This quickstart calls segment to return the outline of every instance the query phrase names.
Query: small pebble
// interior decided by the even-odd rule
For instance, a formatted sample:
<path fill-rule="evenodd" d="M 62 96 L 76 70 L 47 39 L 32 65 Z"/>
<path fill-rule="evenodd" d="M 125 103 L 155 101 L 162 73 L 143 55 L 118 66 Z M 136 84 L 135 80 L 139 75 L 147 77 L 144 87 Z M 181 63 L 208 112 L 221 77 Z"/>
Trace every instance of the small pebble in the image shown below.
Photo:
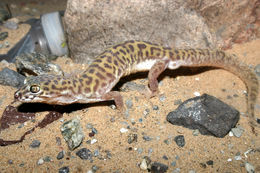
<path fill-rule="evenodd" d="M 238 160 L 236 161 L 241 160 L 242 160 L 242 158 L 239 154 L 239 156 L 236 156 L 235 155 L 234 160 Z"/>
<path fill-rule="evenodd" d="M 260 124 L 260 119 L 258 117 L 257 119 L 257 123 Z"/>
<path fill-rule="evenodd" d="M 233 160 L 230 158 L 226 160 L 229 162 L 231 162 Z"/>
<path fill-rule="evenodd" d="M 193 130 L 192 134 L 194 135 L 192 136 L 198 136 L 200 133 L 198 129 L 194 129 L 196 130 Z"/>
<path fill-rule="evenodd" d="M 43 158 L 41 158 L 37 161 L 37 165 L 42 165 L 44 162 Z"/>
<path fill-rule="evenodd" d="M 120 131 L 121 133 L 125 133 L 128 132 L 128 129 L 124 128 L 121 128 Z"/>
<path fill-rule="evenodd" d="M 151 168 L 151 172 L 158 173 L 163 173 L 167 172 L 168 168 L 168 166 L 164 164 L 158 162 L 154 162 L 153 164 L 152 162 Z"/>
<path fill-rule="evenodd" d="M 210 160 L 205 163 L 208 165 L 213 165 L 215 163 L 211 160 Z"/>
<path fill-rule="evenodd" d="M 63 167 L 59 169 L 59 173 L 69 173 L 70 172 L 69 167 L 65 166 L 66 167 Z"/>
<path fill-rule="evenodd" d="M 180 173 L 180 168 L 177 168 L 173 170 L 172 173 Z"/>
<path fill-rule="evenodd" d="M 159 110 L 159 106 L 155 105 L 153 105 L 153 110 Z"/>
<path fill-rule="evenodd" d="M 150 113 L 150 110 L 148 108 L 143 111 L 143 115 L 146 116 Z"/>
<path fill-rule="evenodd" d="M 152 139 L 150 136 L 144 135 L 143 138 L 145 141 L 151 141 Z"/>
<path fill-rule="evenodd" d="M 166 96 L 165 95 L 161 95 L 159 98 L 160 101 L 163 102 L 166 100 Z"/>
<path fill-rule="evenodd" d="M 79 150 L 76 152 L 76 155 L 82 159 L 83 160 L 92 160 L 92 154 L 90 150 L 86 148 L 83 148 Z"/>
<path fill-rule="evenodd" d="M 168 158 L 165 154 L 163 157 L 164 160 L 168 160 Z"/>
<path fill-rule="evenodd" d="M 176 161 L 172 161 L 174 162 L 171 162 L 171 166 L 175 167 L 176 165 Z"/>
<path fill-rule="evenodd" d="M 87 123 L 86 126 L 87 129 L 93 129 L 93 125 L 91 123 Z"/>
<path fill-rule="evenodd" d="M 247 172 L 248 173 L 255 173 L 255 169 L 254 166 L 247 162 L 245 164 L 245 168 Z"/>
<path fill-rule="evenodd" d="M 153 150 L 154 149 L 150 148 L 149 147 L 148 152 L 149 155 L 152 154 Z"/>
<path fill-rule="evenodd" d="M 100 153 L 98 149 L 94 150 L 93 154 L 95 158 L 96 157 L 99 156 Z"/>
<path fill-rule="evenodd" d="M 179 135 L 175 137 L 174 140 L 179 147 L 184 147 L 185 143 L 185 139 L 183 135 Z"/>
<path fill-rule="evenodd" d="M 133 103 L 131 99 L 127 99 L 125 102 L 127 108 L 130 109 L 133 107 Z"/>
<path fill-rule="evenodd" d="M 130 144 L 134 142 L 137 142 L 137 136 L 138 138 L 137 134 L 130 133 L 128 136 L 128 143 Z"/>
<path fill-rule="evenodd" d="M 98 134 L 98 132 L 96 128 L 92 128 L 92 133 L 97 134 Z"/>
<path fill-rule="evenodd" d="M 40 146 L 41 142 L 38 140 L 33 140 L 31 144 L 30 143 L 30 148 L 38 148 Z"/>
<path fill-rule="evenodd" d="M 237 128 L 232 128 L 231 130 L 235 137 L 239 137 L 237 138 L 241 137 L 244 131 L 245 130 L 241 128 L 243 127 L 235 127 Z"/>
<path fill-rule="evenodd" d="M 254 71 L 255 69 L 255 72 L 259 78 L 260 76 L 260 64 L 258 64 L 257 66 L 256 64 Z"/>
<path fill-rule="evenodd" d="M 97 142 L 97 139 L 92 139 L 90 143 L 91 144 L 93 144 Z"/>
<path fill-rule="evenodd" d="M 65 152 L 64 151 L 60 151 L 62 152 L 59 152 L 56 158 L 59 160 L 63 159 L 64 157 Z"/>
<path fill-rule="evenodd" d="M 49 156 L 47 156 L 42 159 L 46 162 L 50 162 L 53 161 L 51 157 Z"/>
<path fill-rule="evenodd" d="M 196 96 L 199 96 L 202 95 L 198 92 L 197 92 L 192 93 Z"/>
<path fill-rule="evenodd" d="M 139 154 L 143 153 L 143 149 L 142 148 L 138 148 L 137 150 L 138 154 Z"/>
<path fill-rule="evenodd" d="M 13 164 L 13 160 L 9 159 L 8 162 L 8 164 Z"/>
<path fill-rule="evenodd" d="M 1 41 L 5 40 L 8 36 L 8 32 L 1 32 L 0 35 L 0 41 Z"/>

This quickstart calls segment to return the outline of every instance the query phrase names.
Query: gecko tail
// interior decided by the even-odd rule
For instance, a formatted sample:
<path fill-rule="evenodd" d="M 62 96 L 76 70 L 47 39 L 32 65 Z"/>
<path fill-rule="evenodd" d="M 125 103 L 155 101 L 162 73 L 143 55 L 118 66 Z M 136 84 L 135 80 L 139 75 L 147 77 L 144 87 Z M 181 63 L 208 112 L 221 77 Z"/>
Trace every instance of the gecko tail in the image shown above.
<path fill-rule="evenodd" d="M 251 127 L 253 132 L 254 132 L 254 127 L 259 126 L 256 121 L 255 114 L 255 106 L 257 99 L 257 98 L 259 91 L 259 82 L 257 77 L 253 70 L 247 65 L 239 60 L 236 55 L 232 54 L 229 54 L 225 52 L 220 50 L 200 49 L 191 49 L 185 51 L 188 52 L 185 57 L 186 57 L 186 62 L 188 62 L 188 66 L 212 66 L 220 68 L 230 72 L 239 77 L 245 84 L 247 88 L 247 111 L 249 118 L 249 123 Z M 184 52 L 183 50 L 182 55 L 186 54 Z"/>

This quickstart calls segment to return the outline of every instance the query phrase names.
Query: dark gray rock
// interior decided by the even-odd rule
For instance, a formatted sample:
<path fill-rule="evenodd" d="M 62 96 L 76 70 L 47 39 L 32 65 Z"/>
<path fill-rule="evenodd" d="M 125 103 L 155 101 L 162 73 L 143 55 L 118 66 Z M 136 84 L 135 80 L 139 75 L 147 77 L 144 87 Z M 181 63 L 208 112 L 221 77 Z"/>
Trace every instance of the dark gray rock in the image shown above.
<path fill-rule="evenodd" d="M 175 111 L 171 112 L 167 115 L 167 121 L 175 125 L 180 125 L 192 129 L 198 129 L 202 135 L 212 135 L 218 137 L 224 137 L 237 123 L 239 119 L 239 112 L 225 103 L 218 99 L 212 96 L 205 94 L 201 96 L 192 98 L 187 100 L 180 105 Z"/>
<path fill-rule="evenodd" d="M 1 71 L 0 72 L 0 83 L 1 85 L 5 85 L 14 87 L 19 88 L 22 86 L 23 86 L 25 77 L 14 71 L 6 67 Z"/>
<path fill-rule="evenodd" d="M 50 61 L 56 58 L 56 56 L 43 54 L 39 53 L 24 53 L 15 57 L 15 64 L 18 72 L 25 75 L 25 76 L 36 75 L 46 74 L 63 75 L 63 72 L 59 65 L 51 63 Z"/>
<path fill-rule="evenodd" d="M 183 135 L 179 135 L 175 137 L 174 140 L 179 147 L 184 147 L 185 143 L 185 139 Z"/>
<path fill-rule="evenodd" d="M 81 148 L 83 149 L 78 150 L 76 153 L 77 156 L 84 160 L 92 160 L 92 154 L 90 150 L 86 148 Z"/>
<path fill-rule="evenodd" d="M 154 162 L 151 166 L 151 172 L 154 173 L 163 173 L 167 171 L 168 170 L 168 166 L 164 164 L 158 162 Z"/>
<path fill-rule="evenodd" d="M 0 41 L 1 41 L 5 40 L 8 36 L 8 32 L 1 32 L 0 35 Z"/>
<path fill-rule="evenodd" d="M 255 66 L 255 72 L 259 78 L 260 76 L 260 64 L 259 64 Z"/>
<path fill-rule="evenodd" d="M 31 144 L 30 143 L 30 148 L 38 148 L 40 146 L 41 142 L 38 140 L 33 140 Z"/>
<path fill-rule="evenodd" d="M 66 167 L 63 167 L 59 169 L 59 173 L 69 173 L 70 172 L 69 167 L 65 166 Z"/>
<path fill-rule="evenodd" d="M 59 160 L 63 158 L 64 158 L 64 153 L 66 152 L 62 151 L 60 152 L 59 152 L 56 158 Z"/>

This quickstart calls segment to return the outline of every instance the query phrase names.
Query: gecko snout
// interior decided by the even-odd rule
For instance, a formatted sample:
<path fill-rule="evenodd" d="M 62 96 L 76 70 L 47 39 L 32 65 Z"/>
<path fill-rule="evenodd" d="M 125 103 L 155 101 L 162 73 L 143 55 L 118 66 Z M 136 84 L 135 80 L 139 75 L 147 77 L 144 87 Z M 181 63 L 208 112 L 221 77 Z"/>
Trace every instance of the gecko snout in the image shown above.
<path fill-rule="evenodd" d="M 22 95 L 21 92 L 17 91 L 14 95 L 14 99 L 17 100 L 19 100 L 20 99 Z"/>

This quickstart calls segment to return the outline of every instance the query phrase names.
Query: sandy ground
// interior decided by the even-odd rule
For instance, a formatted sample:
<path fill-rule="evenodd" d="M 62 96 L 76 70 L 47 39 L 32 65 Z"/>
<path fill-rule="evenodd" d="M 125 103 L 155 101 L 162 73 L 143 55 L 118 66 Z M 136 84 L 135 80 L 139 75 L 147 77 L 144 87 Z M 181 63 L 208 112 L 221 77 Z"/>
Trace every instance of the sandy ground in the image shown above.
<path fill-rule="evenodd" d="M 248 153 L 247 157 L 243 154 L 251 149 L 259 149 L 260 144 L 260 140 L 253 135 L 250 130 L 247 117 L 242 115 L 238 124 L 246 130 L 240 138 L 227 136 L 224 138 L 217 138 L 210 136 L 193 136 L 193 131 L 182 127 L 172 125 L 166 122 L 166 114 L 178 107 L 172 103 L 180 98 L 183 101 L 194 96 L 194 92 L 205 93 L 213 95 L 236 108 L 242 113 L 246 111 L 246 108 L 244 92 L 246 88 L 240 79 L 230 73 L 219 69 L 208 71 L 194 75 L 184 75 L 180 74 L 176 77 L 169 77 L 167 74 L 163 74 L 160 86 L 161 93 L 164 94 L 166 99 L 162 101 L 157 97 L 148 100 L 136 91 L 122 92 L 125 101 L 130 99 L 133 103 L 133 108 L 129 109 L 130 118 L 125 119 L 114 110 L 109 107 L 110 103 L 100 104 L 89 104 L 87 108 L 75 110 L 73 112 L 64 114 L 62 119 L 55 122 L 42 129 L 36 129 L 36 131 L 26 137 L 22 143 L 0 148 L 0 172 L 57 172 L 58 169 L 64 166 L 68 166 L 72 172 L 85 172 L 90 169 L 94 165 L 98 166 L 100 172 L 114 172 L 119 169 L 122 172 L 142 172 L 138 166 L 144 156 L 149 156 L 151 160 L 165 164 L 169 166 L 169 172 L 179 167 L 182 173 L 191 170 L 198 172 L 246 172 L 244 165 L 247 162 L 255 166 L 256 170 L 260 171 L 260 155 L 259 151 Z M 80 147 L 73 151 L 69 151 L 67 146 L 61 135 L 60 128 L 62 121 L 70 120 L 75 117 L 79 117 L 86 137 Z M 235 53 L 244 61 L 249 64 L 254 65 L 259 64 L 260 50 L 259 51 L 260 40 L 256 40 L 242 45 L 236 45 L 229 52 Z M 22 128 L 18 128 L 19 124 L 11 126 L 10 128 L 1 132 L 0 137 L 9 140 L 19 139 L 22 134 L 27 130 L 31 128 L 47 114 L 47 111 L 37 112 L 36 122 L 27 121 Z M 108 150 L 112 156 L 108 159 L 93 158 L 93 162 L 82 160 L 75 155 L 77 150 L 84 147 L 89 148 L 92 152 L 96 149 L 100 150 L 100 155 L 105 157 Z M 13 94 L 16 89 L 6 86 L 0 86 L 1 103 L 0 114 L 4 111 L 5 107 L 13 101 Z M 72 72 L 81 67 L 64 58 L 60 58 L 56 62 L 69 72 Z M 174 141 L 174 137 L 181 134 L 184 135 L 186 143 L 184 147 L 178 147 Z M 88 137 L 90 130 L 85 127 L 90 123 L 98 130 L 98 134 L 93 137 Z M 135 132 L 138 136 L 138 141 L 131 144 L 127 143 L 128 135 Z M 38 165 L 36 161 L 47 156 L 51 157 L 52 161 Z M 33 149 L 28 146 L 36 139 L 42 143 L 39 148 Z M 63 149 L 66 153 L 64 158 L 61 161 L 56 159 L 57 154 Z M 151 137 L 152 141 L 145 141 L 142 139 L 143 135 L 147 135 Z M 214 161 L 212 166 L 206 165 L 206 169 L 202 165 L 210 160 Z M 98 141 L 93 144 L 87 144 L 86 141 L 94 138 Z M 147 84 L 147 80 L 135 79 L 134 82 Z M 143 111 L 148 108 L 151 111 L 145 119 Z M 120 128 L 126 128 L 130 127 L 129 131 L 125 133 L 120 133 Z M 57 136 L 61 138 L 61 146 L 57 145 L 56 140 Z M 235 160 L 234 157 L 240 153 L 242 160 Z M 152 105 L 158 105 L 160 110 L 153 110 Z M 259 107 L 256 111 L 256 115 L 260 117 Z M 171 166 L 171 162 L 176 162 L 176 166 Z M 168 140 L 171 142 L 167 144 L 163 141 Z M 12 160 L 12 164 L 8 164 L 8 160 Z M 232 97 L 235 93 L 239 97 Z M 8 66 L 14 67 L 12 63 Z M 115 117 L 115 121 L 110 120 Z M 138 120 L 142 118 L 142 123 Z M 227 160 L 232 158 L 232 162 Z M 142 153 L 139 152 L 141 147 Z M 165 155 L 168 159 L 163 158 Z M 173 74 L 177 71 L 172 71 Z"/>
<path fill-rule="evenodd" d="M 230 73 L 220 69 L 215 69 L 199 73 L 188 72 L 188 74 L 183 75 L 181 70 L 168 71 L 160 76 L 161 82 L 159 88 L 165 99 L 160 99 L 157 97 L 148 100 L 137 91 L 133 91 L 121 92 L 125 101 L 130 99 L 133 103 L 133 107 L 129 111 L 129 117 L 127 120 L 115 110 L 111 109 L 111 102 L 99 104 L 88 104 L 85 108 L 79 109 L 75 109 L 71 112 L 64 113 L 62 118 L 42 129 L 38 128 L 21 143 L 4 147 L 0 147 L 0 172 L 57 172 L 58 169 L 65 166 L 69 167 L 70 172 L 86 172 L 91 169 L 94 165 L 99 168 L 97 172 L 143 172 L 138 166 L 145 155 L 153 161 L 159 162 L 168 166 L 168 172 L 180 169 L 180 172 L 189 172 L 191 169 L 197 172 L 246 172 L 245 163 L 248 162 L 255 167 L 255 172 L 260 172 L 260 139 L 254 136 L 251 132 L 248 123 L 248 118 L 243 114 L 246 110 L 245 86 L 239 78 Z M 173 126 L 166 121 L 166 115 L 171 111 L 178 107 L 173 103 L 180 98 L 181 102 L 194 96 L 194 92 L 205 93 L 212 95 L 231 105 L 241 112 L 241 116 L 238 124 L 245 130 L 243 134 L 240 138 L 228 135 L 223 138 L 202 135 L 194 136 L 192 130 L 177 126 Z M 85 138 L 81 146 L 74 150 L 70 151 L 60 132 L 60 128 L 64 121 L 70 120 L 75 117 L 78 117 L 85 134 Z M 245 44 L 235 45 L 229 52 L 237 54 L 241 60 L 253 66 L 260 64 L 260 40 L 256 40 Z M 12 140 L 19 139 L 22 134 L 33 127 L 38 122 L 43 119 L 49 110 L 42 110 L 37 112 L 36 121 L 27 121 L 21 128 L 21 124 L 14 125 L 0 133 L 0 138 L 7 140 Z M 13 94 L 17 89 L 7 86 L 0 86 L 0 117 L 7 106 L 13 101 Z M 68 58 L 59 58 L 56 62 L 68 73 L 80 70 L 84 70 L 87 66 L 72 63 Z M 99 157 L 93 157 L 93 163 L 88 160 L 83 160 L 76 156 L 76 152 L 83 147 L 88 149 L 93 153 L 95 149 L 100 151 Z M 178 147 L 174 140 L 176 135 L 184 135 L 186 143 L 184 147 Z M 147 84 L 147 80 L 144 80 L 145 75 L 139 78 L 127 79 L 123 82 L 132 81 L 141 84 Z M 93 137 L 89 137 L 90 130 L 85 127 L 90 123 L 97 129 L 98 133 Z M 138 135 L 137 142 L 127 143 L 128 135 L 133 133 Z M 29 148 L 33 140 L 39 140 L 42 144 L 37 148 Z M 36 163 L 47 156 L 50 156 L 51 160 L 40 165 Z M 65 157 L 58 161 L 56 157 L 61 150 L 65 151 Z M 260 119 L 260 99 L 258 99 L 256 112 L 256 116 Z M 0 70 L 7 65 L 10 68 L 15 69 L 13 64 L 4 65 L 0 64 Z M 85 142 L 92 139 L 97 139 L 97 143 L 91 144 Z M 151 137 L 151 141 L 142 140 L 144 135 Z M 120 128 L 128 128 L 127 133 L 121 133 Z M 57 144 L 56 138 L 61 138 L 61 145 Z M 149 108 L 149 114 L 145 116 L 144 111 Z M 154 105 L 158 106 L 160 110 L 153 110 Z M 241 160 L 234 159 L 237 155 L 241 156 Z M 209 160 L 213 161 L 213 165 L 206 164 Z M 111 157 L 107 157 L 107 152 L 111 152 Z M 168 144 L 164 143 L 166 139 L 170 142 Z M 233 96 L 238 94 L 238 98 Z M 260 133 L 260 129 L 256 130 Z"/>

